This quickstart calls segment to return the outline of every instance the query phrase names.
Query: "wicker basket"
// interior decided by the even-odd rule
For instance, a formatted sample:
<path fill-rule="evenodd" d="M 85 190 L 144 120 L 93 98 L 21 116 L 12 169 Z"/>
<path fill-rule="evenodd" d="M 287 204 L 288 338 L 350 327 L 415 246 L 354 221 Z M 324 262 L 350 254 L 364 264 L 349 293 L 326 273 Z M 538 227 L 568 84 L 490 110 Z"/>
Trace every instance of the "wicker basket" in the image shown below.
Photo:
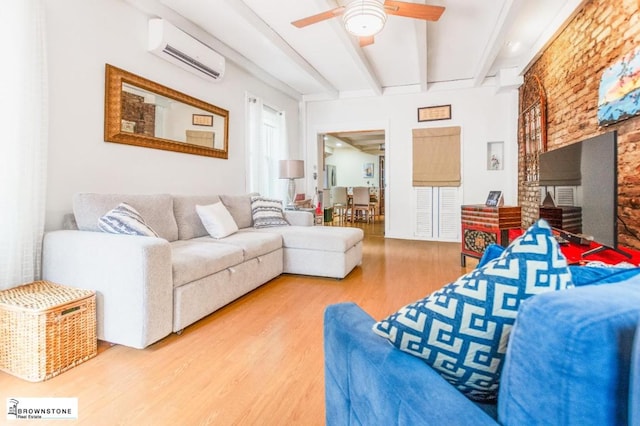
<path fill-rule="evenodd" d="M 95 292 L 60 285 L 45 281 L 39 281 L 0 292 L 0 370 L 29 381 L 37 382 L 51 378 L 95 356 L 97 352 Z"/>

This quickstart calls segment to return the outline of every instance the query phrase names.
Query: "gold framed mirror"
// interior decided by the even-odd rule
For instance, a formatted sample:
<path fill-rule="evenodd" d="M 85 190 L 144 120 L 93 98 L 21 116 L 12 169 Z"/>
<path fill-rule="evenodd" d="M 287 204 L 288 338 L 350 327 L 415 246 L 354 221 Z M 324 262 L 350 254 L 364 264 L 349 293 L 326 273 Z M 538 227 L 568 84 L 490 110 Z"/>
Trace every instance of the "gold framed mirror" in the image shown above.
<path fill-rule="evenodd" d="M 105 141 L 226 159 L 228 158 L 228 137 L 229 115 L 228 111 L 113 66 L 106 63 L 105 82 Z"/>

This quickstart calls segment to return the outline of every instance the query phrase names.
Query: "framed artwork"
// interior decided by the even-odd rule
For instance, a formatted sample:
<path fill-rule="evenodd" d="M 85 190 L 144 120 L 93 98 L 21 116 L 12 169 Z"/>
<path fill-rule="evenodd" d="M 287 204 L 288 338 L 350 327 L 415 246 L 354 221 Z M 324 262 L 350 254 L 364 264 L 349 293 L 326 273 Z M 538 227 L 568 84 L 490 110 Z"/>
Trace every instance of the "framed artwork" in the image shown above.
<path fill-rule="evenodd" d="M 503 170 L 504 166 L 504 142 L 487 142 L 487 170 Z"/>
<path fill-rule="evenodd" d="M 134 121 L 130 121 L 126 120 L 122 119 L 124 120 L 121 120 L 121 129 L 123 132 L 134 133 L 135 133 L 135 127 L 136 123 Z"/>
<path fill-rule="evenodd" d="M 363 177 L 366 178 L 373 178 L 374 176 L 374 163 L 364 163 L 363 166 Z"/>
<path fill-rule="evenodd" d="M 624 56 L 604 71 L 601 78 L 599 89 L 598 109 L 597 113 L 599 126 L 607 126 L 640 114 L 640 47 Z"/>
<path fill-rule="evenodd" d="M 213 115 L 199 114 L 192 114 L 192 124 L 194 125 L 203 126 L 207 126 L 212 127 L 213 125 Z"/>
<path fill-rule="evenodd" d="M 447 105 L 443 105 L 424 107 L 418 108 L 418 122 L 432 121 L 443 120 L 451 119 L 451 104 Z"/>

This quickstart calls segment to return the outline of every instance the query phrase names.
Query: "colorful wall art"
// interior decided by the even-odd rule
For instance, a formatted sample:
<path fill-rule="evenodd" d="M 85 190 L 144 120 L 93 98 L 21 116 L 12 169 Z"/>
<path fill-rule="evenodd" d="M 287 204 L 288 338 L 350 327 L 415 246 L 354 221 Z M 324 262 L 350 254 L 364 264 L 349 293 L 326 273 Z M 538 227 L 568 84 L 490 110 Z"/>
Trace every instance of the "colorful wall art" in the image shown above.
<path fill-rule="evenodd" d="M 607 126 L 640 114 L 640 47 L 634 51 L 629 53 L 604 71 L 600 82 L 598 108 L 598 121 L 600 126 Z"/>

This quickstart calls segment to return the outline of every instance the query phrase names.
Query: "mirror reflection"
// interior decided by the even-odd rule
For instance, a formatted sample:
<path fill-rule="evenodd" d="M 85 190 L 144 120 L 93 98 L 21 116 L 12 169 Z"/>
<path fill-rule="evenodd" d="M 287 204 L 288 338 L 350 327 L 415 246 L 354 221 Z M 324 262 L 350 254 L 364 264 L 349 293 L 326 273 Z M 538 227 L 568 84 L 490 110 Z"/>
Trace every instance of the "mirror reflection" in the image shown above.
<path fill-rule="evenodd" d="M 197 145 L 210 148 L 224 149 L 224 117 L 199 108 L 194 107 L 124 82 L 122 86 L 122 108 L 121 131 L 125 132 L 160 138 Z"/>
<path fill-rule="evenodd" d="M 228 111 L 150 81 L 107 64 L 106 69 L 107 87 L 105 111 L 105 141 L 128 144 L 222 158 L 228 158 Z"/>

